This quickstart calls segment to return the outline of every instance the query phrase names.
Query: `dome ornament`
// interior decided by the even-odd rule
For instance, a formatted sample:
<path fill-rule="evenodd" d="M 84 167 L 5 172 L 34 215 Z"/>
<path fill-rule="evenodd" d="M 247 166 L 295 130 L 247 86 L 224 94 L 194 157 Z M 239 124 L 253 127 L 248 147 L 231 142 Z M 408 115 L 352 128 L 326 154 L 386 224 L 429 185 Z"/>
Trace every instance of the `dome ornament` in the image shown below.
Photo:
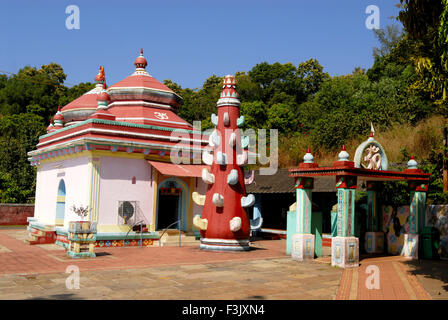
<path fill-rule="evenodd" d="M 409 170 L 410 169 L 416 169 L 418 168 L 418 164 L 416 160 L 415 160 L 413 155 L 411 155 L 410 159 L 407 164 Z"/>
<path fill-rule="evenodd" d="M 346 152 L 346 148 L 344 144 L 341 149 L 341 151 L 338 155 L 338 161 L 349 161 L 349 155 L 347 151 Z"/>
<path fill-rule="evenodd" d="M 303 158 L 303 162 L 306 163 L 314 163 L 314 158 L 310 151 L 310 149 L 308 146 L 307 151 Z"/>
<path fill-rule="evenodd" d="M 354 160 L 355 168 L 363 168 L 371 170 L 388 170 L 388 161 L 387 156 L 384 149 L 380 143 L 374 139 L 375 130 L 371 122 L 371 130 L 368 139 L 360 144 L 356 150 Z"/>
<path fill-rule="evenodd" d="M 135 59 L 134 64 L 136 68 L 136 69 L 133 75 L 145 75 L 149 76 L 149 75 L 146 70 L 145 70 L 148 64 L 146 59 L 143 55 L 143 48 L 141 48 L 140 53 L 140 55 Z"/>
<path fill-rule="evenodd" d="M 97 84 L 103 84 L 105 82 L 105 78 L 104 65 L 99 67 L 99 72 L 95 78 L 96 79 L 94 79 Z"/>

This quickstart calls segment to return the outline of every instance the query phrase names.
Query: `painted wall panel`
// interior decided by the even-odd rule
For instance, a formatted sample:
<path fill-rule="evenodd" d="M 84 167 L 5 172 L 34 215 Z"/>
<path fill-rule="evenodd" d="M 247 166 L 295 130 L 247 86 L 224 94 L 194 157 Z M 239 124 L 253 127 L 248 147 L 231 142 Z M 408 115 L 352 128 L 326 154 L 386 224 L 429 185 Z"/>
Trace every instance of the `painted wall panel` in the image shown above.
<path fill-rule="evenodd" d="M 147 161 L 143 159 L 134 159 L 104 156 L 99 158 L 100 164 L 99 174 L 100 178 L 99 189 L 99 202 L 98 225 L 116 225 L 119 221 L 118 211 L 119 201 L 139 201 L 139 210 L 138 214 L 142 216 L 147 224 L 153 224 L 152 218 L 153 202 L 153 186 L 151 183 L 151 168 Z M 133 177 L 135 177 L 135 184 L 133 184 Z"/>
<path fill-rule="evenodd" d="M 66 187 L 66 200 L 64 225 L 68 226 L 68 221 L 79 220 L 79 217 L 69 209 L 74 205 L 86 205 L 87 195 L 87 187 L 88 157 L 77 157 L 79 158 L 63 159 L 65 160 L 44 163 L 40 165 L 37 170 L 35 211 L 35 217 L 37 217 L 39 222 L 45 223 L 50 225 L 55 223 L 58 191 L 60 180 L 64 179 Z"/>

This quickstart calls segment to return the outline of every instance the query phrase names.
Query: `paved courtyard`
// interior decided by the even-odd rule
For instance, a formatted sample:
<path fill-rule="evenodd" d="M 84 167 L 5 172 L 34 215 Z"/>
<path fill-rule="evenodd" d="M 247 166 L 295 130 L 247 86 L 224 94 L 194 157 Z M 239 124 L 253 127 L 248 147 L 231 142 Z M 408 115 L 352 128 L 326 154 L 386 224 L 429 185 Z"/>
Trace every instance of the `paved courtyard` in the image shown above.
<path fill-rule="evenodd" d="M 225 300 L 242 299 L 295 300 L 307 299 L 320 300 L 345 299 L 448 299 L 448 261 L 407 261 L 400 257 L 374 257 L 362 259 L 359 268 L 343 269 L 331 267 L 329 257 L 320 258 L 310 262 L 296 262 L 284 253 L 285 240 L 256 241 L 251 245 L 254 249 L 248 252 L 211 252 L 200 250 L 198 246 L 173 247 L 121 248 L 97 249 L 98 258 L 92 259 L 73 259 L 66 257 L 64 249 L 54 245 L 29 246 L 23 243 L 27 231 L 23 229 L 0 229 L 0 299 L 125 299 L 198 300 L 221 299 Z M 379 289 L 367 289 L 366 284 L 370 264 L 379 269 Z M 68 266 L 76 266 L 80 272 L 79 288 L 68 289 L 65 283 L 72 274 L 66 272 Z"/>

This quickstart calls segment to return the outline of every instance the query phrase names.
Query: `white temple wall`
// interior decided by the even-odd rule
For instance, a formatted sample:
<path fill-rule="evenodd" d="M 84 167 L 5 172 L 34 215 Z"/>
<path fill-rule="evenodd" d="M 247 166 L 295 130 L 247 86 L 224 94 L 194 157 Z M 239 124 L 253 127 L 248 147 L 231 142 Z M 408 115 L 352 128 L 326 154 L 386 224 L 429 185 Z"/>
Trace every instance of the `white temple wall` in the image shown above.
<path fill-rule="evenodd" d="M 78 221 L 82 220 L 71 208 L 74 206 L 78 208 L 81 206 L 86 207 L 89 205 L 88 199 L 89 193 L 88 185 L 89 183 L 89 174 L 90 170 L 89 165 L 89 157 L 84 157 L 69 159 L 64 161 L 63 166 L 64 178 L 66 189 L 66 197 L 65 212 L 64 227 L 68 227 L 69 221 Z M 85 221 L 88 218 L 84 218 Z"/>
<path fill-rule="evenodd" d="M 120 221 L 118 214 L 119 201 L 138 201 L 139 210 L 138 214 L 141 215 L 147 224 L 153 224 L 152 218 L 153 208 L 153 184 L 151 180 L 151 166 L 145 159 L 138 159 L 102 156 L 100 161 L 99 209 L 98 218 L 98 232 L 123 232 L 128 230 L 124 228 L 117 227 Z"/>
<path fill-rule="evenodd" d="M 81 219 L 73 212 L 70 209 L 74 204 L 78 206 L 81 204 L 86 205 L 87 195 L 86 190 L 88 171 L 88 157 L 77 157 L 79 158 L 66 159 L 58 161 L 47 162 L 39 165 L 37 170 L 35 204 L 35 216 L 40 223 L 44 223 L 50 225 L 54 225 L 56 217 L 56 206 L 58 194 L 58 188 L 61 180 L 64 180 L 66 193 L 65 199 L 64 224 L 67 227 L 68 221 Z"/>

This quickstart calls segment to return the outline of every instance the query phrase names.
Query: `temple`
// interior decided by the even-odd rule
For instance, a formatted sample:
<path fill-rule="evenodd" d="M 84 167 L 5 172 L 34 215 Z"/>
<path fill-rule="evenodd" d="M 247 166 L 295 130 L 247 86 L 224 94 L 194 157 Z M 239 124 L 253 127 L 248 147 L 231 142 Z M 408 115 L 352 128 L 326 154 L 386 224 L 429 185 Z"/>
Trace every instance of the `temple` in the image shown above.
<path fill-rule="evenodd" d="M 430 174 L 422 172 L 417 163 L 412 156 L 408 163 L 408 168 L 403 171 L 389 171 L 387 156 L 383 147 L 374 137 L 373 125 L 369 138 L 358 146 L 354 158 L 351 162 L 344 145 L 332 167 L 318 167 L 309 148 L 298 168 L 290 169 L 290 177 L 294 178 L 296 190 L 296 202 L 294 206 L 288 232 L 292 236 L 287 240 L 293 258 L 299 260 L 313 259 L 315 255 L 315 233 L 312 229 L 314 214 L 312 208 L 312 192 L 315 179 L 333 179 L 337 192 L 337 203 L 335 207 L 335 218 L 332 222 L 332 227 L 335 231 L 331 240 L 331 257 L 333 266 L 345 267 L 357 267 L 359 263 L 360 236 L 363 240 L 365 252 L 372 254 L 383 253 L 385 243 L 380 206 L 377 191 L 383 181 L 407 181 L 411 193 L 409 220 L 409 230 L 404 236 L 404 245 L 401 254 L 410 259 L 418 259 L 419 236 L 423 227 L 428 187 Z M 355 209 L 355 193 L 358 186 L 358 180 L 363 180 L 367 191 L 367 204 L 366 231 L 362 235 L 359 231 L 359 213 Z"/>
<path fill-rule="evenodd" d="M 76 213 L 83 208 L 89 213 L 85 220 L 91 221 L 97 227 L 97 239 L 95 246 L 111 246 L 154 245 L 159 241 L 160 231 L 169 228 L 179 228 L 186 235 L 194 236 L 200 232 L 193 224 L 193 217 L 201 213 L 201 208 L 192 201 L 193 192 L 205 193 L 206 185 L 200 178 L 203 169 L 209 167 L 201 162 L 202 149 L 208 148 L 208 139 L 203 139 L 201 133 L 176 114 L 182 102 L 182 98 L 147 72 L 147 63 L 142 50 L 135 60 L 135 71 L 129 76 L 107 88 L 104 66 L 100 67 L 99 73 L 95 78 L 96 87 L 58 110 L 47 130 L 47 134 L 41 136 L 35 150 L 29 152 L 29 162 L 37 168 L 35 204 L 35 216 L 29 220 L 29 243 L 56 243 L 67 247 L 67 230 L 70 221 L 80 220 Z M 173 155 L 179 159 L 178 164 L 171 161 Z M 131 229 L 143 231 L 138 234 Z"/>

